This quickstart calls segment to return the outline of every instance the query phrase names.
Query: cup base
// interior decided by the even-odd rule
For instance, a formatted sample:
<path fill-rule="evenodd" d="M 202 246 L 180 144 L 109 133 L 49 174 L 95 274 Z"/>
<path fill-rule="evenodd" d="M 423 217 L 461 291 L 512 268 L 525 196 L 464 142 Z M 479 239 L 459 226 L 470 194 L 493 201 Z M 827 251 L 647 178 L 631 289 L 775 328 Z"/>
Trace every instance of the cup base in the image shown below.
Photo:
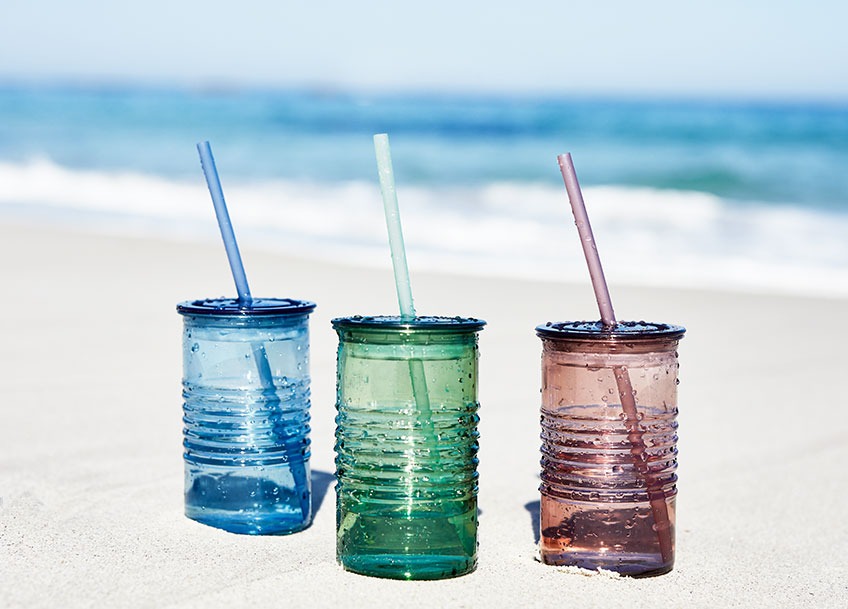
<path fill-rule="evenodd" d="M 476 567 L 476 559 L 445 555 L 374 554 L 342 557 L 339 562 L 345 570 L 362 575 L 387 579 L 410 580 L 436 580 L 453 578 L 465 575 L 473 571 Z"/>
<path fill-rule="evenodd" d="M 225 510 L 186 506 L 185 511 L 186 517 L 202 524 L 237 534 L 252 535 L 285 535 L 295 533 L 305 529 L 310 525 L 311 521 L 304 522 L 299 513 L 242 512 L 242 513 Z"/>
<path fill-rule="evenodd" d="M 235 474 L 232 468 L 205 466 L 204 471 L 193 465 L 186 467 L 185 514 L 188 518 L 204 524 L 238 534 L 259 535 L 283 535 L 303 530 L 311 524 L 312 518 L 308 484 L 298 484 L 294 481 L 289 467 L 268 467 L 259 475 L 259 468 L 243 468 Z"/>
<path fill-rule="evenodd" d="M 338 530 L 337 560 L 346 570 L 375 577 L 409 580 L 431 580 L 457 577 L 473 571 L 476 566 L 476 501 L 465 505 L 468 509 L 452 516 L 439 513 L 398 514 L 373 510 L 368 513 L 357 513 L 348 508 L 349 503 L 341 499 L 341 512 L 344 516 Z"/>
<path fill-rule="evenodd" d="M 583 569 L 612 571 L 628 577 L 651 577 L 665 574 L 673 570 L 673 562 L 663 563 L 661 557 L 656 554 L 601 554 L 594 552 L 571 552 L 555 553 L 542 551 L 540 560 L 545 564 L 556 566 L 573 566 Z"/>

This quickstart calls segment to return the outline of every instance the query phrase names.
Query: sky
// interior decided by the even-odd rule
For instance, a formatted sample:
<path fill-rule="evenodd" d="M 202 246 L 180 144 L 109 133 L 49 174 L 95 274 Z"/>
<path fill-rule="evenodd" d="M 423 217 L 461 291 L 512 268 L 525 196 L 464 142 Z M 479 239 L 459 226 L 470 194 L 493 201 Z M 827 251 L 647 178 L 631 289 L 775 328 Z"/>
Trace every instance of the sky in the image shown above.
<path fill-rule="evenodd" d="M 131 3 L 108 0 L 3 0 L 0 4 L 0 81 L 53 81 L 89 83 L 134 83 L 204 87 L 303 87 L 335 90 L 500 92 L 514 94 L 609 94 L 848 100 L 848 37 L 844 32 L 848 17 L 848 3 L 843 0 L 711 0 L 705 3 L 676 0 L 609 0 L 601 2 L 539 0 L 507 1 L 300 0 L 147 0 Z"/>

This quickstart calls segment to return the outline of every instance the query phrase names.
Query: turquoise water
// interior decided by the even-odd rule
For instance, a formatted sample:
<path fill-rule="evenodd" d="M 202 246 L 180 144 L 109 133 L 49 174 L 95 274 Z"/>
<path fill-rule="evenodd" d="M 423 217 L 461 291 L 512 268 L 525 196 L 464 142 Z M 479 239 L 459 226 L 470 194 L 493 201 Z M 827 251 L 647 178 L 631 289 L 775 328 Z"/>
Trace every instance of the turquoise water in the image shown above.
<path fill-rule="evenodd" d="M 389 132 L 412 268 L 437 268 L 482 274 L 583 281 L 584 272 L 571 221 L 555 159 L 560 152 L 572 151 L 610 278 L 621 283 L 718 286 L 848 295 L 848 106 L 737 102 L 351 94 L 296 91 L 203 91 L 119 88 L 6 87 L 0 87 L 0 214 L 176 238 L 216 238 L 194 144 L 203 138 L 212 142 L 233 215 L 244 240 L 290 253 L 375 265 L 388 265 L 371 135 Z"/>

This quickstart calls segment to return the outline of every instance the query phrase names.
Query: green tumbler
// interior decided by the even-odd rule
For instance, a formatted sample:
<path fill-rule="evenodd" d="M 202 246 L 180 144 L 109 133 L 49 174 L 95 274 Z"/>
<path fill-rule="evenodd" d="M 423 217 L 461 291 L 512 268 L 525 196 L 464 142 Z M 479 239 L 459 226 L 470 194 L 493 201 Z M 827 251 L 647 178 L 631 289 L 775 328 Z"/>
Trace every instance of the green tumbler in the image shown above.
<path fill-rule="evenodd" d="M 477 367 L 478 357 L 477 335 L 486 322 L 470 318 L 419 317 L 409 320 L 393 317 L 355 317 L 333 319 L 332 323 L 339 336 L 337 368 L 336 470 L 337 480 L 337 560 L 346 570 L 376 577 L 413 580 L 443 579 L 466 574 L 475 569 L 477 549 L 478 435 Z"/>

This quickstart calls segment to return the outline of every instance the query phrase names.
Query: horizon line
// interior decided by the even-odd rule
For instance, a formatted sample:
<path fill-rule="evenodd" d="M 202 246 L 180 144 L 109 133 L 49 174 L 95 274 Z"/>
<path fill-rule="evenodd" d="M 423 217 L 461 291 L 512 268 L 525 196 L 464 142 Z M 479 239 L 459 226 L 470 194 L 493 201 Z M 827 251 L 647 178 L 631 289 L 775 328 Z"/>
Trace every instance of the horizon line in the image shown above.
<path fill-rule="evenodd" d="M 320 82 L 299 82 L 283 83 L 238 81 L 229 79 L 199 79 L 195 81 L 180 81 L 173 79 L 136 78 L 101 76 L 21 76 L 0 74 L 0 89 L 38 89 L 122 91 L 164 91 L 219 95 L 253 93 L 303 93 L 320 97 L 366 96 L 381 97 L 414 97 L 527 99 L 534 98 L 542 100 L 600 100 L 660 102 L 677 101 L 684 102 L 749 103 L 848 105 L 848 94 L 794 93 L 771 91 L 726 91 L 674 90 L 662 88 L 644 89 L 615 89 L 586 87 L 572 90 L 553 87 L 524 87 L 520 90 L 480 86 L 400 86 L 352 85 L 348 83 Z"/>

